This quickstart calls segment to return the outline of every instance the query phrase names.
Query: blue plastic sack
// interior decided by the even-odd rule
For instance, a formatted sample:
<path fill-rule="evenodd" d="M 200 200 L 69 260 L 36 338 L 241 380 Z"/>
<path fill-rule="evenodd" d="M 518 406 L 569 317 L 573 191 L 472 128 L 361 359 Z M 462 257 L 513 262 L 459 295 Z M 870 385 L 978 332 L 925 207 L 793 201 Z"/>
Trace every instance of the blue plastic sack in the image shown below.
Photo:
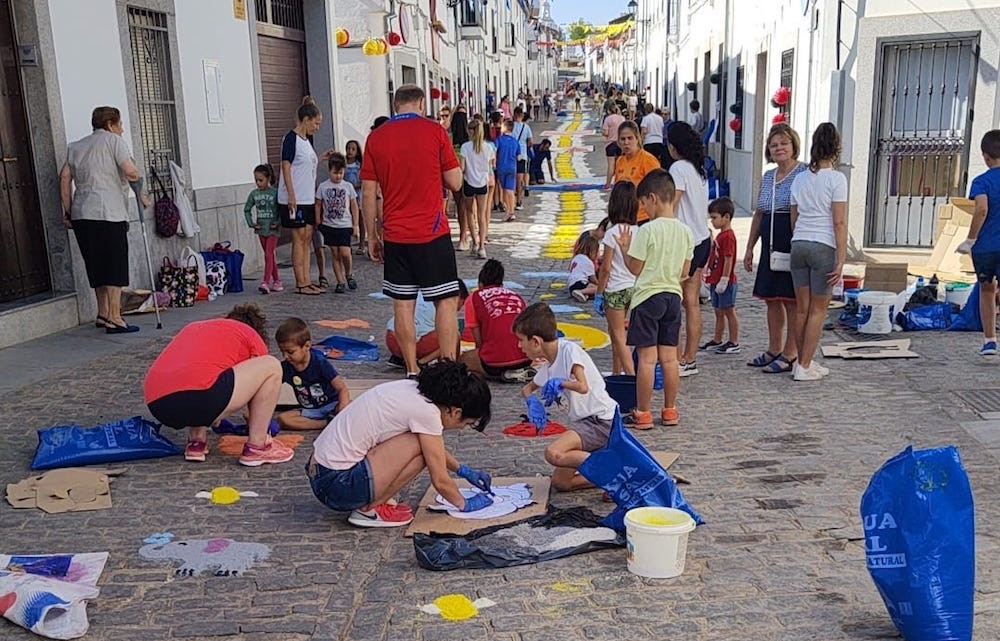
<path fill-rule="evenodd" d="M 949 331 L 974 331 L 978 332 L 983 330 L 980 311 L 979 310 L 979 283 L 977 282 L 973 287 L 965 304 L 959 314 L 955 315 L 952 323 L 948 328 Z"/>
<path fill-rule="evenodd" d="M 160 425 L 140 416 L 88 428 L 74 424 L 58 426 L 38 430 L 39 442 L 30 469 L 40 470 L 178 455 L 183 451 L 171 441 L 160 435 Z"/>
<path fill-rule="evenodd" d="M 333 335 L 323 340 L 317 344 L 328 348 L 332 348 L 338 350 L 344 354 L 336 360 L 355 361 L 379 361 L 378 348 L 375 344 L 346 337 Z"/>
<path fill-rule="evenodd" d="M 657 361 L 654 371 L 654 381 L 653 390 L 663 390 L 664 382 L 661 365 Z M 632 353 L 633 365 L 637 373 L 639 368 L 638 359 L 638 351 L 633 348 Z M 627 410 L 631 408 L 624 408 Z"/>
<path fill-rule="evenodd" d="M 973 498 L 967 475 L 956 448 L 952 447 L 915 451 L 910 447 L 885 463 L 873 476 L 862 498 L 861 513 L 864 526 L 867 567 L 898 631 L 908 641 L 972 641 L 975 564 L 974 543 L 975 530 Z"/>
<path fill-rule="evenodd" d="M 696 510 L 686 502 L 672 477 L 646 449 L 641 443 L 624 428 L 619 411 L 616 411 L 608 442 L 604 448 L 592 452 L 578 469 L 579 473 L 595 485 L 605 490 L 618 507 L 602 521 L 605 526 L 624 532 L 624 515 L 632 508 L 648 506 L 670 507 L 685 511 L 699 524 L 705 523 Z"/>
<path fill-rule="evenodd" d="M 227 281 L 225 291 L 229 293 L 239 293 L 243 291 L 242 267 L 245 255 L 239 250 L 233 250 L 229 241 L 217 243 L 208 251 L 200 252 L 206 263 L 210 261 L 219 261 L 224 263 L 227 274 Z"/>
<path fill-rule="evenodd" d="M 952 319 L 951 304 L 946 302 L 936 303 L 913 308 L 908 311 L 897 314 L 896 323 L 902 327 L 904 331 L 943 330 L 951 327 Z"/>

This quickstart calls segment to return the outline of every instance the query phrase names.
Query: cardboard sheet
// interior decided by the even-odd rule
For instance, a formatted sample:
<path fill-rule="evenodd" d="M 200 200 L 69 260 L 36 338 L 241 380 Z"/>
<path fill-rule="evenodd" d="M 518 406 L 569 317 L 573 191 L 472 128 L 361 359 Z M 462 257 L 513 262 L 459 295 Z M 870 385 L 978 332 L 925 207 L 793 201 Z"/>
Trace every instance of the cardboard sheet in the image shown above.
<path fill-rule="evenodd" d="M 395 379 L 353 379 L 347 378 L 346 383 L 351 395 L 352 400 L 356 398 L 365 391 L 375 386 Z M 295 398 L 292 388 L 289 384 L 285 383 L 281 386 L 277 407 L 297 407 L 298 403 Z"/>
<path fill-rule="evenodd" d="M 847 360 L 867 360 L 901 358 L 916 358 L 920 355 L 910 350 L 911 339 L 902 339 L 898 340 L 873 341 L 865 342 L 847 342 L 821 346 L 823 357 L 837 357 Z"/>
<path fill-rule="evenodd" d="M 39 475 L 30 477 L 14 484 L 8 484 L 6 490 L 7 501 L 15 508 L 38 508 L 47 513 L 78 512 L 112 508 L 109 479 L 124 472 L 120 469 L 112 470 L 104 470 L 80 468 L 63 468 L 45 472 Z"/>
<path fill-rule="evenodd" d="M 547 508 L 551 482 L 550 477 L 493 477 L 492 482 L 498 485 L 510 485 L 518 483 L 525 483 L 531 488 L 531 497 L 536 502 L 511 514 L 493 519 L 473 520 L 460 520 L 443 513 L 429 511 L 425 508 L 436 500 L 437 491 L 432 485 L 428 488 L 414 513 L 414 519 L 405 532 L 405 537 L 411 537 L 416 533 L 428 534 L 433 532 L 440 533 L 463 535 L 477 529 L 516 522 L 531 517 L 545 514 Z M 461 479 L 456 479 L 459 487 L 470 487 L 469 483 Z"/>
<path fill-rule="evenodd" d="M 678 453 L 666 451 L 651 451 L 650 453 L 657 462 L 665 469 L 669 469 L 672 464 L 678 460 L 680 455 Z"/>

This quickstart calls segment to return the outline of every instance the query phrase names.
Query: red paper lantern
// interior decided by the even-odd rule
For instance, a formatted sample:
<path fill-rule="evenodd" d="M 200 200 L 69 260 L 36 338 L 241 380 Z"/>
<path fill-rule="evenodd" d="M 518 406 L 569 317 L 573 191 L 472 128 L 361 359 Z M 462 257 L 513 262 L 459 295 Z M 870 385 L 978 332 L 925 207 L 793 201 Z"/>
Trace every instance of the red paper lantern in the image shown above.
<path fill-rule="evenodd" d="M 395 32 L 389 32 L 386 37 L 386 38 L 390 46 L 396 46 L 400 44 L 402 40 L 401 35 Z"/>
<path fill-rule="evenodd" d="M 441 98 L 443 101 L 447 101 L 450 99 L 450 95 L 448 91 L 445 91 L 441 92 Z"/>
<path fill-rule="evenodd" d="M 785 86 L 780 86 L 776 91 L 773 97 L 773 102 L 779 106 L 784 106 L 788 104 L 791 94 L 791 89 Z"/>
<path fill-rule="evenodd" d="M 432 87 L 430 90 L 430 95 L 432 99 L 437 99 L 441 98 L 441 90 L 436 87 Z"/>
<path fill-rule="evenodd" d="M 772 124 L 775 125 L 788 122 L 788 117 L 786 113 L 777 113 L 772 120 Z"/>
<path fill-rule="evenodd" d="M 736 132 L 740 130 L 742 126 L 742 122 L 740 118 L 735 117 L 729 121 L 729 126 L 732 131 Z"/>

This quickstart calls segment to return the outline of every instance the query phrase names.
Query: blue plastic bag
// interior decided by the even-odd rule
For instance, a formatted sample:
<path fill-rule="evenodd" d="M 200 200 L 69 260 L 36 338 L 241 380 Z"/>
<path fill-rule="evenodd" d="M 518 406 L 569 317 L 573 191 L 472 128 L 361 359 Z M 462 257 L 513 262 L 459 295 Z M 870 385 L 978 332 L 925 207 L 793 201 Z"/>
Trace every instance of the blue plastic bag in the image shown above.
<path fill-rule="evenodd" d="M 30 469 L 40 470 L 170 456 L 181 454 L 181 448 L 159 434 L 160 425 L 140 416 L 88 428 L 74 424 L 52 427 L 38 430 L 39 443 Z"/>
<path fill-rule="evenodd" d="M 873 476 L 862 498 L 861 507 L 868 569 L 898 631 L 908 641 L 972 641 L 975 565 L 974 541 L 975 531 L 973 497 L 967 476 L 956 448 L 952 447 L 915 451 L 909 447 L 885 463 Z"/>
<path fill-rule="evenodd" d="M 378 361 L 378 348 L 375 344 L 346 337 L 333 335 L 319 342 L 318 345 L 339 350 L 344 354 L 337 359 L 339 360 L 354 361 Z"/>
<path fill-rule="evenodd" d="M 206 263 L 210 261 L 219 261 L 224 263 L 227 274 L 227 281 L 225 291 L 229 293 L 239 293 L 243 291 L 242 267 L 245 255 L 239 250 L 232 250 L 230 241 L 216 243 L 210 250 L 200 252 Z"/>
<path fill-rule="evenodd" d="M 978 281 L 973 287 L 965 304 L 959 314 L 955 315 L 952 323 L 948 328 L 949 331 L 982 331 L 983 329 L 979 307 L 979 286 Z"/>
<path fill-rule="evenodd" d="M 603 524 L 618 531 L 624 531 L 624 515 L 632 508 L 648 506 L 670 507 L 685 511 L 699 524 L 705 523 L 696 510 L 686 502 L 672 477 L 632 435 L 624 428 L 619 411 L 616 411 L 608 442 L 604 448 L 592 452 L 578 469 L 579 473 L 595 485 L 605 490 L 617 505 L 616 509 L 603 520 Z"/>
<path fill-rule="evenodd" d="M 936 303 L 913 308 L 908 311 L 897 314 L 896 321 L 905 331 L 940 330 L 948 329 L 952 323 L 951 303 L 945 302 Z"/>

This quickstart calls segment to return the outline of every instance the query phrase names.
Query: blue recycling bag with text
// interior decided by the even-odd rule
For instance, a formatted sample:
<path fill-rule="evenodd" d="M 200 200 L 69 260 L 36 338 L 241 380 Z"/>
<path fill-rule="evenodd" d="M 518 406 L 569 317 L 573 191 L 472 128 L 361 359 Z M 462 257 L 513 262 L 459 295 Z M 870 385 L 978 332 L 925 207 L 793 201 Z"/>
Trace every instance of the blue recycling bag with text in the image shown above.
<path fill-rule="evenodd" d="M 973 498 L 968 478 L 956 448 L 950 447 L 915 451 L 911 446 L 886 462 L 873 476 L 862 498 L 861 512 L 864 528 L 867 567 L 897 629 L 907 641 L 972 641 L 975 567 L 975 530 Z"/>
<path fill-rule="evenodd" d="M 672 477 L 632 434 L 625 429 L 619 412 L 617 408 L 607 445 L 603 448 L 592 452 L 578 469 L 579 473 L 595 485 L 605 490 L 618 507 L 602 521 L 603 525 L 624 532 L 624 516 L 630 509 L 647 506 L 671 507 L 687 512 L 699 525 L 704 523 L 697 511 L 686 502 Z"/>
<path fill-rule="evenodd" d="M 88 428 L 74 424 L 51 427 L 37 430 L 39 442 L 31 466 L 32 470 L 43 470 L 178 455 L 183 451 L 175 444 L 160 434 L 160 425 L 140 416 L 129 418 Z"/>

